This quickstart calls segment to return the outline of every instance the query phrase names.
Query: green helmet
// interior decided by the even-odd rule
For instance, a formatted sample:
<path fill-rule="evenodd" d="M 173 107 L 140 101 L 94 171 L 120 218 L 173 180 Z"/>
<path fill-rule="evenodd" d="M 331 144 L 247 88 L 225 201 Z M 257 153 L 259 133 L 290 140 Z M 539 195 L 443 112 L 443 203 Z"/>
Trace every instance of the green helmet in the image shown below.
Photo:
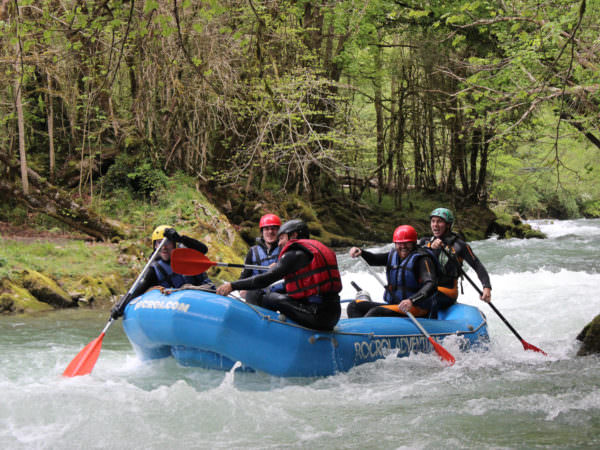
<path fill-rule="evenodd" d="M 452 227 L 453 221 L 454 223 L 454 218 L 453 214 L 449 209 L 445 208 L 436 208 L 431 212 L 430 217 L 430 218 L 434 216 L 439 217 L 447 223 Z"/>

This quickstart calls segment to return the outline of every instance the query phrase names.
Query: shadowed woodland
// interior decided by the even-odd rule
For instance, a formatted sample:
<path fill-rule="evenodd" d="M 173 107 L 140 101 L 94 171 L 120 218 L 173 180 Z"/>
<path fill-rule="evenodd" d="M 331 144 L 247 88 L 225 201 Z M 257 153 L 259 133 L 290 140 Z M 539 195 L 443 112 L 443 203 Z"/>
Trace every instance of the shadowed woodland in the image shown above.
<path fill-rule="evenodd" d="M 454 207 L 487 206 L 494 186 L 494 167 L 504 164 L 526 140 L 538 163 L 532 170 L 546 175 L 558 191 L 564 172 L 574 171 L 563 162 L 571 150 L 561 139 L 570 135 L 600 154 L 600 3 L 582 0 L 520 1 L 435 0 L 423 1 L 330 1 L 182 0 L 160 1 L 2 0 L 0 6 L 0 130 L 1 196 L 47 214 L 100 239 L 123 235 L 123 228 L 89 209 L 94 199 L 112 196 L 122 188 L 150 201 L 169 176 L 181 171 L 196 180 L 198 190 L 211 194 L 233 191 L 254 197 L 267 190 L 298 195 L 311 201 L 334 195 L 359 203 L 367 191 L 375 193 L 378 202 L 388 195 L 398 210 L 404 208 L 408 191 L 443 193 Z M 594 165 L 586 166 L 583 175 L 594 174 Z M 536 139 L 546 140 L 543 150 Z"/>

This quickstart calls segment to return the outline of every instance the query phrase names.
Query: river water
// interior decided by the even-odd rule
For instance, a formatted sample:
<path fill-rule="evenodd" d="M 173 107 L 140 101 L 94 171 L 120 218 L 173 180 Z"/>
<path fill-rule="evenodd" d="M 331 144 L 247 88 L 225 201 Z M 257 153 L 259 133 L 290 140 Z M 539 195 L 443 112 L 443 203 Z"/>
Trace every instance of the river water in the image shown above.
<path fill-rule="evenodd" d="M 531 222 L 550 236 L 547 240 L 488 240 L 471 243 L 491 274 L 494 303 L 526 341 L 546 351 L 549 356 L 524 351 L 520 342 L 465 281 L 461 301 L 478 306 L 488 317 L 491 342 L 489 350 L 460 353 L 455 342 L 444 342 L 444 347 L 458 359 L 453 367 L 444 367 L 434 355 L 416 355 L 402 359 L 393 357 L 358 367 L 347 373 L 319 379 L 281 379 L 258 373 L 224 373 L 179 367 L 171 359 L 144 364 L 137 359 L 119 323 L 112 326 L 104 340 L 100 357 L 91 376 L 63 378 L 60 373 L 85 344 L 98 336 L 107 319 L 106 311 L 64 311 L 33 317 L 0 317 L 0 449 L 48 448 L 53 449 L 108 448 L 149 449 L 182 448 L 470 448 L 600 448 L 600 357 L 576 357 L 576 335 L 600 310 L 600 262 L 596 246 L 600 236 L 600 220 Z M 349 281 L 355 281 L 376 299 L 383 289 L 361 264 L 340 253 L 345 299 L 354 295 Z"/>

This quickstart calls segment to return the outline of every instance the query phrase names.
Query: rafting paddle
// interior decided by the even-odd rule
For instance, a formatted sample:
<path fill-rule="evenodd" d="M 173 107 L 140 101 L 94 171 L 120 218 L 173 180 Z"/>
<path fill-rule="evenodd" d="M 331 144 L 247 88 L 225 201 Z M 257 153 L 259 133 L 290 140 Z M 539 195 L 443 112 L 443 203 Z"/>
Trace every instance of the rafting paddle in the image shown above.
<path fill-rule="evenodd" d="M 440 344 L 433 339 L 412 314 L 409 310 L 404 313 L 410 318 L 413 323 L 429 341 L 440 358 L 444 361 L 450 366 L 455 363 L 455 358 Z M 379 276 L 371 267 L 361 255 L 361 259 L 364 263 L 368 270 L 378 281 L 385 289 L 387 287 L 383 281 Z"/>
<path fill-rule="evenodd" d="M 171 257 L 171 267 L 176 273 L 184 275 L 197 275 L 204 272 L 214 266 L 225 267 L 244 268 L 260 270 L 269 270 L 269 266 L 252 265 L 216 262 L 212 261 L 202 253 L 196 250 L 188 248 L 180 248 L 173 250 Z"/>
<path fill-rule="evenodd" d="M 63 373 L 63 376 L 70 377 L 85 375 L 91 373 L 100 353 L 103 339 L 107 331 L 115 320 L 112 314 L 106 325 L 98 337 L 85 346 L 69 364 Z M 122 297 L 120 301 L 115 307 L 118 309 L 124 308 L 131 299 L 134 292 L 140 282 L 143 278 L 150 266 L 158 256 L 163 245 L 168 241 L 165 237 L 153 253 L 150 259 L 126 295 Z"/>
<path fill-rule="evenodd" d="M 525 350 L 529 350 L 541 353 L 548 357 L 547 353 L 535 346 L 525 341 L 499 311 L 491 301 L 487 302 L 494 311 L 521 342 Z M 463 269 L 461 264 L 457 261 L 459 269 L 461 275 L 465 277 L 477 292 L 478 292 L 480 296 L 483 296 L 483 292 L 465 272 Z M 448 258 L 455 258 L 449 254 L 446 249 L 442 247 L 442 251 L 445 253 Z"/>

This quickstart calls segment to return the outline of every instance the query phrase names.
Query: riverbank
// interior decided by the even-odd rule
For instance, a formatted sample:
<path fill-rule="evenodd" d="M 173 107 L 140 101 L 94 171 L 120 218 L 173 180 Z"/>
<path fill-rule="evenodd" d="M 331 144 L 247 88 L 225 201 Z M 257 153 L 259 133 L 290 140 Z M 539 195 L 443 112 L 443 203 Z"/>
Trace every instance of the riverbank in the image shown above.
<path fill-rule="evenodd" d="M 223 203 L 223 192 L 206 196 L 184 183 L 173 183 L 177 188 L 166 193 L 152 205 L 119 196 L 97 201 L 95 208 L 113 220 L 120 218 L 124 228 L 133 230 L 129 238 L 113 242 L 96 242 L 84 235 L 69 230 L 34 213 L 28 213 L 27 221 L 19 220 L 15 213 L 13 223 L 0 221 L 0 313 L 8 314 L 44 311 L 60 308 L 82 307 L 108 309 L 128 288 L 144 266 L 151 252 L 149 236 L 156 225 L 169 224 L 180 232 L 201 240 L 209 247 L 208 257 L 215 261 L 242 263 L 249 247 L 258 235 L 258 220 L 266 212 L 275 212 L 284 220 L 300 218 L 306 221 L 313 237 L 334 248 L 388 242 L 396 226 L 403 224 L 412 224 L 421 236 L 429 234 L 429 212 L 447 200 L 415 193 L 407 197 L 403 209 L 385 201 L 380 204 L 372 201 L 356 203 L 342 196 L 333 196 L 309 202 L 302 198 L 265 191 L 261 198 L 231 193 Z M 543 237 L 517 217 L 497 216 L 487 208 L 472 207 L 456 210 L 455 230 L 470 240 L 481 240 L 493 233 L 502 237 Z M 240 272 L 234 269 L 212 268 L 207 274 L 216 282 L 238 278 Z"/>

